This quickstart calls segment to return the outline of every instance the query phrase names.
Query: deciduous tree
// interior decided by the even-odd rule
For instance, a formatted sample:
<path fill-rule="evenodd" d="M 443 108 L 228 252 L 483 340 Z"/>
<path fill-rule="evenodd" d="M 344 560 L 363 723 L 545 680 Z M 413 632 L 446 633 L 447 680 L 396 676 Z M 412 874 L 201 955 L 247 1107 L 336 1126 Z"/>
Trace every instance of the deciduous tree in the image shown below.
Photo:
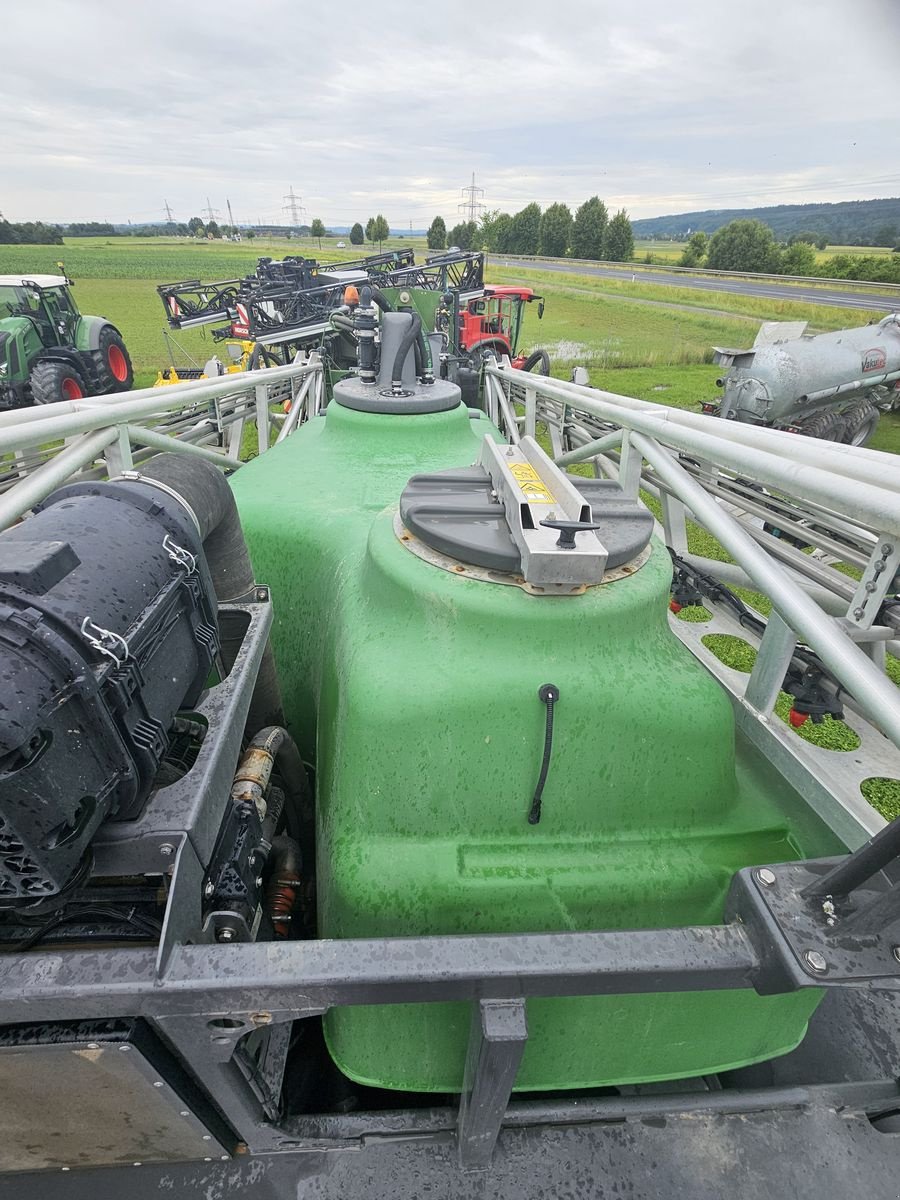
<path fill-rule="evenodd" d="M 710 240 L 707 264 L 712 269 L 769 273 L 778 272 L 781 266 L 781 253 L 769 226 L 755 219 L 738 219 L 724 226 L 714 233 Z"/>
<path fill-rule="evenodd" d="M 478 225 L 473 221 L 459 223 L 453 227 L 447 236 L 448 245 L 457 247 L 461 250 L 471 250 L 475 243 L 478 232 Z"/>
<path fill-rule="evenodd" d="M 626 211 L 622 208 L 612 219 L 609 223 L 604 240 L 603 258 L 609 261 L 620 262 L 630 261 L 634 255 L 634 239 L 631 223 Z"/>
<path fill-rule="evenodd" d="M 573 218 L 570 210 L 564 203 L 556 203 L 549 206 L 542 215 L 540 222 L 540 254 L 551 257 L 563 257 L 568 250 L 573 228 Z"/>
<path fill-rule="evenodd" d="M 429 249 L 438 250 L 445 249 L 447 244 L 447 234 L 446 225 L 442 217 L 438 215 L 433 220 L 427 232 L 427 245 Z"/>
<path fill-rule="evenodd" d="M 508 250 L 512 253 L 534 255 L 538 254 L 540 243 L 541 208 L 534 201 L 512 217 L 508 240 Z"/>
<path fill-rule="evenodd" d="M 690 236 L 678 264 L 685 267 L 695 267 L 700 266 L 707 252 L 709 240 L 708 236 L 704 231 L 699 231 Z"/>
<path fill-rule="evenodd" d="M 597 196 L 593 196 L 579 207 L 574 218 L 571 243 L 573 257 L 585 259 L 601 259 L 603 252 L 603 244 L 609 220 L 606 206 Z"/>

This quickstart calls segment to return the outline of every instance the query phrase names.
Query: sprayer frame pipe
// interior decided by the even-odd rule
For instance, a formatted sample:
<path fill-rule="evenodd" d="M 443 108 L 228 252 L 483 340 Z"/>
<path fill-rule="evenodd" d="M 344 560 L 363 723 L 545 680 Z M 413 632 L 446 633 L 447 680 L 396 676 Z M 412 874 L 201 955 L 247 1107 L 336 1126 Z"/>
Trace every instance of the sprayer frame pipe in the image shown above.
<path fill-rule="evenodd" d="M 781 430 L 713 417 L 708 415 L 666 408 L 667 420 L 688 428 L 710 431 L 713 421 L 721 427 L 716 436 L 750 447 L 767 450 L 779 441 L 790 457 L 798 462 L 827 469 L 868 483 L 876 482 L 895 491 L 900 491 L 900 473 L 886 464 L 883 452 L 841 443 L 826 442 Z M 664 406 L 648 401 L 558 380 L 547 386 L 546 377 L 542 377 L 536 388 L 576 409 L 586 401 L 597 399 L 635 411 L 659 413 Z M 535 387 L 535 378 L 513 368 L 498 369 L 488 365 L 489 372 L 526 386 L 526 379 Z"/>
<path fill-rule="evenodd" d="M 803 494 L 830 510 L 835 510 L 893 536 L 900 536 L 900 494 L 863 481 L 829 473 L 821 467 L 786 461 L 774 453 L 729 441 L 710 430 L 699 431 L 680 424 L 670 418 L 670 410 L 657 409 L 655 413 L 632 410 L 616 401 L 610 402 L 580 393 L 577 406 L 603 419 L 657 439 L 680 450 L 714 462 L 718 466 L 752 477 L 777 490 Z M 571 396 L 553 382 L 542 382 L 540 388 L 548 395 L 555 396 L 568 406 L 575 407 Z M 503 374 L 488 366 L 491 374 Z"/>
<path fill-rule="evenodd" d="M 296 395 L 291 402 L 291 408 L 275 440 L 276 445 L 290 435 L 296 427 L 307 395 L 315 378 L 311 373 L 304 380 Z"/>
<path fill-rule="evenodd" d="M 872 469 L 874 465 L 878 482 L 895 490 L 900 490 L 900 479 L 884 465 L 883 452 L 849 444 L 805 438 L 801 435 L 773 427 L 755 425 L 669 407 L 656 403 L 571 383 L 553 380 L 554 387 L 570 390 L 570 395 L 583 399 L 586 394 L 637 411 L 659 412 L 662 407 L 671 415 L 669 419 L 688 428 L 709 430 L 713 421 L 720 427 L 718 436 L 747 446 L 766 449 L 779 440 L 791 458 L 809 465 L 818 466 L 869 482 L 873 480 Z"/>
<path fill-rule="evenodd" d="M 15 485 L 7 494 L 0 496 L 0 529 L 6 528 L 17 520 L 26 512 L 69 479 L 72 473 L 94 461 L 103 450 L 118 439 L 118 428 L 109 428 L 90 434 L 85 434 L 55 455 Z"/>
<path fill-rule="evenodd" d="M 158 433 L 139 426 L 126 425 L 125 427 L 131 440 L 136 443 L 145 445 L 161 451 L 180 453 L 200 458 L 217 466 L 238 469 L 244 465 L 241 461 L 226 454 L 202 447 L 190 442 Z"/>
<path fill-rule="evenodd" d="M 769 596 L 780 615 L 819 655 L 825 664 L 854 696 L 869 719 L 900 748 L 900 694 L 895 686 L 874 664 L 871 659 L 841 632 L 830 617 L 799 587 L 671 456 L 666 449 L 640 433 L 634 433 L 631 442 L 658 474 L 733 556 L 759 589 Z"/>
<path fill-rule="evenodd" d="M 620 447 L 624 432 L 620 429 L 611 432 L 599 438 L 585 444 L 554 459 L 556 465 L 562 467 L 575 463 L 586 461 L 609 450 Z"/>
<path fill-rule="evenodd" d="M 150 416 L 189 406 L 188 400 L 200 402 L 233 393 L 239 395 L 262 384 L 273 383 L 315 372 L 321 369 L 320 365 L 303 363 L 229 374 L 210 380 L 194 380 L 175 385 L 137 389 L 127 393 L 88 397 L 0 413 L 0 430 L 12 428 L 14 439 L 20 426 L 41 425 L 41 439 L 47 440 L 43 425 L 58 422 L 67 416 L 96 416 L 101 424 L 104 414 L 111 414 L 107 423 L 144 415 Z M 0 435 L 3 450 L 11 448 L 6 435 Z"/>

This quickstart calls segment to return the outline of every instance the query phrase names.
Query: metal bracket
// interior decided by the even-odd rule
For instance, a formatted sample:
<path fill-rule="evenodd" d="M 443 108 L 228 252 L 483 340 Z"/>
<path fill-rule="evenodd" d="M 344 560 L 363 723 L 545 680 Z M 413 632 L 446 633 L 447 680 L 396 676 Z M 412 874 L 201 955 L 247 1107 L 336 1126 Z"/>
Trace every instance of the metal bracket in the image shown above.
<path fill-rule="evenodd" d="M 725 921 L 741 921 L 760 955 L 753 985 L 760 994 L 773 994 L 819 982 L 824 986 L 858 986 L 868 983 L 887 989 L 900 989 L 900 931 L 896 923 L 900 911 L 885 919 L 885 904 L 900 910 L 900 890 L 879 874 L 845 898 L 814 894 L 816 881 L 847 859 L 842 857 L 743 869 L 734 876 L 725 909 Z M 872 912 L 872 919 L 863 925 L 856 917 L 864 910 Z"/>
<path fill-rule="evenodd" d="M 900 566 L 900 539 L 882 534 L 878 540 L 849 606 L 848 618 L 866 629 L 874 623 L 886 595 L 892 585 Z"/>
<path fill-rule="evenodd" d="M 457 1128 L 459 1160 L 463 1170 L 487 1169 L 511 1095 L 528 1035 L 524 999 L 510 1000 L 481 1000 L 474 1003 Z"/>

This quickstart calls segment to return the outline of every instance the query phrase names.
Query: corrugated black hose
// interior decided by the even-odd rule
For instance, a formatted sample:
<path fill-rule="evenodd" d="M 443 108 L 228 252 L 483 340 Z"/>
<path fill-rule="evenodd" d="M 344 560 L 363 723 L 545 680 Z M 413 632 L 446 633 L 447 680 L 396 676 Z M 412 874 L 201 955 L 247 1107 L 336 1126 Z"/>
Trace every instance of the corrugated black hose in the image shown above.
<path fill-rule="evenodd" d="M 559 699 L 559 689 L 554 684 L 543 684 L 538 691 L 539 700 L 546 705 L 546 713 L 545 736 L 541 768 L 528 817 L 528 823 L 534 825 L 540 822 L 541 815 L 542 796 L 548 774 L 552 749 L 554 713 L 554 705 Z"/>

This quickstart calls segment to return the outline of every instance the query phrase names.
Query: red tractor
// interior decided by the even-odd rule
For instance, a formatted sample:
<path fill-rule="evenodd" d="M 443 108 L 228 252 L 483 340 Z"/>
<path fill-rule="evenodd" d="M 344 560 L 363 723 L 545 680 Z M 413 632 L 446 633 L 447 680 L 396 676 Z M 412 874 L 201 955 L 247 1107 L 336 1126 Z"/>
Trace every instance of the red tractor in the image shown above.
<path fill-rule="evenodd" d="M 525 305 L 538 301 L 538 319 L 543 317 L 544 300 L 529 288 L 514 286 L 492 286 L 484 288 L 484 294 L 461 304 L 459 314 L 459 344 L 461 349 L 473 355 L 480 350 L 509 356 L 513 367 L 529 371 L 540 363 L 539 374 L 550 375 L 549 356 L 545 350 L 539 348 L 527 356 L 516 353 Z"/>

